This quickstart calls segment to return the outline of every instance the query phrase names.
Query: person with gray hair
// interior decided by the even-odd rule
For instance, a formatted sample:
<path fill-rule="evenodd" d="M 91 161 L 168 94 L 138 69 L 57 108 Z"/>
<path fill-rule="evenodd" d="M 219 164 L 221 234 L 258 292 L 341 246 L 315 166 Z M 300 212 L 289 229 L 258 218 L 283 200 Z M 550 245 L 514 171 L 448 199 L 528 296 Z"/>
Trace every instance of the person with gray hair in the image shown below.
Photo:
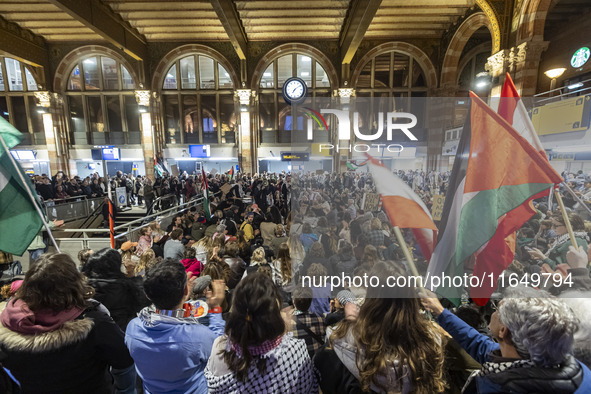
<path fill-rule="evenodd" d="M 547 292 L 526 288 L 512 288 L 505 292 L 504 297 L 498 304 L 489 324 L 489 329 L 496 342 L 471 327 L 442 306 L 435 294 L 427 291 L 421 293 L 423 306 L 435 316 L 439 324 L 477 361 L 482 364 L 482 368 L 471 375 L 464 386 L 462 393 L 587 393 L 591 392 L 591 371 L 573 356 L 574 335 L 579 326 L 579 319 L 567 305 L 561 300 L 551 297 Z"/>

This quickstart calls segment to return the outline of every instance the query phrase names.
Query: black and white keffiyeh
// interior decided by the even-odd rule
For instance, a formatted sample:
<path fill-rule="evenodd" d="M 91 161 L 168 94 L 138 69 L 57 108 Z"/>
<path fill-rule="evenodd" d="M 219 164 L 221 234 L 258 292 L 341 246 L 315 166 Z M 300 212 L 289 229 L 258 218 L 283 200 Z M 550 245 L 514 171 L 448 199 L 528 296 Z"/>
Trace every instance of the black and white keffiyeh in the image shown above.
<path fill-rule="evenodd" d="M 269 394 L 280 393 L 298 394 L 303 393 L 318 393 L 318 377 L 308 353 L 305 341 L 293 338 L 292 333 L 288 333 L 283 336 L 280 344 L 267 353 L 259 357 L 267 360 L 265 374 L 260 374 L 255 362 L 251 363 L 246 382 L 239 382 L 231 372 L 220 375 L 214 374 L 210 368 L 211 358 L 205 370 L 209 393 L 224 394 L 256 394 L 265 393 Z M 229 350 L 229 341 L 226 341 L 226 350 Z M 212 354 L 213 358 L 217 352 L 215 347 Z"/>
<path fill-rule="evenodd" d="M 470 384 L 476 377 L 480 377 L 492 374 L 500 373 L 511 369 L 520 368 L 530 368 L 536 365 L 534 363 L 532 360 L 516 360 L 518 361 L 498 362 L 487 362 L 483 364 L 481 369 L 473 372 L 469 377 L 466 382 L 462 390 L 464 392 Z"/>

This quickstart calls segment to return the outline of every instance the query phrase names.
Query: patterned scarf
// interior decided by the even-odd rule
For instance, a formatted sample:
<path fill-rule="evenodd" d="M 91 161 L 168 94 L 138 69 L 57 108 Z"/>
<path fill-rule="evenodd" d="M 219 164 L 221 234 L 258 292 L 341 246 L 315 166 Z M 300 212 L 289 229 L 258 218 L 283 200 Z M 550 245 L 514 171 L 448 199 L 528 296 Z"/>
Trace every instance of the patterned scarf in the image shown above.
<path fill-rule="evenodd" d="M 476 377 L 480 377 L 492 374 L 500 373 L 511 369 L 520 368 L 530 368 L 536 365 L 534 363 L 532 360 L 517 360 L 515 361 L 501 362 L 497 363 L 493 362 L 487 362 L 483 364 L 481 369 L 472 373 L 467 380 L 461 392 L 463 392 L 468 388 L 470 384 Z"/>
<path fill-rule="evenodd" d="M 282 335 L 272 340 L 268 340 L 257 346 L 249 346 L 248 351 L 251 356 L 260 356 L 265 354 L 269 352 L 278 346 L 282 342 L 283 335 Z M 233 350 L 237 355 L 240 359 L 242 356 L 242 349 L 240 345 L 236 343 L 231 340 L 229 340 L 231 350 Z"/>
<path fill-rule="evenodd" d="M 560 235 L 556 238 L 555 242 L 551 248 L 550 248 L 546 254 L 546 256 L 549 256 L 553 250 L 568 241 L 570 241 L 570 237 L 568 233 Z M 573 232 L 575 237 L 583 239 L 589 242 L 589 239 L 586 232 L 582 231 L 575 231 L 577 232 Z"/>

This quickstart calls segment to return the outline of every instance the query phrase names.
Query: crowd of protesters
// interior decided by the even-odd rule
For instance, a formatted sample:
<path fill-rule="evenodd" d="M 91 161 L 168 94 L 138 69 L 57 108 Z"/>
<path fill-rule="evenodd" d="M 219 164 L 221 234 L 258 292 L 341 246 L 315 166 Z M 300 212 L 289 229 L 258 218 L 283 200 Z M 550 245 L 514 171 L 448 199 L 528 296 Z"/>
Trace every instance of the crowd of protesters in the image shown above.
<path fill-rule="evenodd" d="M 138 242 L 121 239 L 114 249 L 81 250 L 76 263 L 66 254 L 41 254 L 21 281 L 8 284 L 2 293 L 6 299 L 0 319 L 0 362 L 11 375 L 3 379 L 6 385 L 19 383 L 23 392 L 62 392 L 231 393 L 485 393 L 591 393 L 591 330 L 586 312 L 591 308 L 588 245 L 591 224 L 579 216 L 580 208 L 569 202 L 569 217 L 580 248 L 570 247 L 563 216 L 545 200 L 536 201 L 537 213 L 518 231 L 515 260 L 506 272 L 524 278 L 544 271 L 574 277 L 574 286 L 539 288 L 516 286 L 500 289 L 485 307 L 477 307 L 467 296 L 459 307 L 423 289 L 389 286 L 385 278 L 410 275 L 410 268 L 388 218 L 380 208 L 364 206 L 367 195 L 376 192 L 371 174 L 360 171 L 339 174 L 324 173 L 240 175 L 208 174 L 212 214 L 209 218 L 200 206 L 178 213 L 166 227 L 156 220 L 141 228 Z M 449 173 L 396 171 L 430 206 L 434 194 L 445 194 Z M 161 177 L 156 183 L 140 181 L 146 203 L 146 185 L 190 198 L 201 193 L 202 177 L 200 176 Z M 302 279 L 342 275 L 379 277 L 379 283 L 365 287 L 348 283 L 336 287 Z M 425 274 L 427 263 L 411 232 L 402 233 L 420 273 Z M 576 181 L 570 185 L 584 198 L 591 184 L 580 189 Z M 128 184 L 123 174 L 118 174 L 111 182 Z"/>

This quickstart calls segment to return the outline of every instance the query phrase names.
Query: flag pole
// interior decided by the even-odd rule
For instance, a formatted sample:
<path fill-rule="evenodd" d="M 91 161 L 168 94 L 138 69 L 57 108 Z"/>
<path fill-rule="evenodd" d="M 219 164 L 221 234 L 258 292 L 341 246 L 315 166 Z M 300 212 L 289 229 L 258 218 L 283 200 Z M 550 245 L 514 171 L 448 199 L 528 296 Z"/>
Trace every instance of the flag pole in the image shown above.
<path fill-rule="evenodd" d="M 61 253 L 51 231 L 50 227 L 41 211 L 40 207 L 38 206 L 37 201 L 34 197 L 27 182 L 24 177 L 17 164 L 14 158 L 11 154 L 0 132 L 0 142 L 5 151 L 14 167 L 22 183 L 38 214 L 41 219 L 43 224 L 46 229 L 51 240 L 57 252 Z"/>
<path fill-rule="evenodd" d="M 111 187 L 111 183 L 109 179 L 108 182 L 108 193 L 109 199 L 108 197 L 109 211 L 109 220 L 110 240 L 111 248 L 113 249 L 115 248 L 114 229 L 114 218 L 113 213 L 114 209 L 111 197 L 112 190 Z"/>
<path fill-rule="evenodd" d="M 393 228 L 398 241 L 401 247 L 409 265 L 412 272 L 414 276 L 418 277 L 420 276 L 412 258 L 410 251 L 409 251 L 405 241 L 399 227 L 398 226 L 394 226 Z M 423 287 L 424 286 L 419 287 L 422 289 Z"/>
<path fill-rule="evenodd" d="M 554 188 L 551 188 L 549 192 L 548 199 L 548 210 L 553 211 L 553 198 Z"/>
<path fill-rule="evenodd" d="M 565 188 L 578 203 L 581 204 L 591 215 L 591 208 L 589 208 L 585 202 L 578 196 L 576 194 L 569 185 L 565 183 L 561 183 L 561 185 L 565 187 Z"/>
<path fill-rule="evenodd" d="M 555 190 L 555 196 L 558 203 L 560 207 L 564 222 L 568 232 L 572 244 L 577 250 L 578 246 L 578 245 L 575 238 L 571 224 L 568 218 L 568 214 L 567 213 L 561 196 L 559 190 Z"/>

